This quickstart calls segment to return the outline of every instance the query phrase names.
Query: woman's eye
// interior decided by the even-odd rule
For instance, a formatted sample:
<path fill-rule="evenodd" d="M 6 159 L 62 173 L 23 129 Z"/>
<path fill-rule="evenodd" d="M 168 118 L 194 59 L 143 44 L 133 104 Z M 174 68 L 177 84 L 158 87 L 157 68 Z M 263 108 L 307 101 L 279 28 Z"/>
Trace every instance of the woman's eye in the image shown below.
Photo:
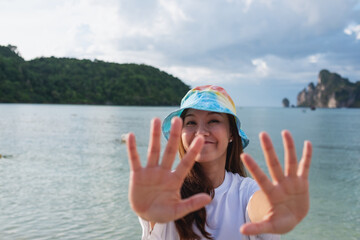
<path fill-rule="evenodd" d="M 214 120 L 210 120 L 209 123 L 219 123 L 219 120 L 213 119 Z"/>
<path fill-rule="evenodd" d="M 186 126 L 189 126 L 197 124 L 193 121 L 188 121 L 187 123 L 186 121 Z"/>

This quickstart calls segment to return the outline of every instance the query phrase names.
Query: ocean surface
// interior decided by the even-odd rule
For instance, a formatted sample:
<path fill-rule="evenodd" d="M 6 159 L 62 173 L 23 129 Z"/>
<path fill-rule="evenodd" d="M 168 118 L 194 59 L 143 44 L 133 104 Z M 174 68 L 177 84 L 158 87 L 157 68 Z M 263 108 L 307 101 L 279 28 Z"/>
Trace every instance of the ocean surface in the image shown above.
<path fill-rule="evenodd" d="M 176 109 L 171 107 L 127 107 L 105 106 L 52 105 L 17 104 L 0 104 L 0 193 L 0 240 L 58 239 L 141 239 L 141 228 L 135 215 L 130 209 L 127 196 L 129 169 L 125 144 L 121 141 L 121 135 L 133 131 L 137 137 L 138 149 L 143 163 L 145 162 L 149 134 L 150 120 L 154 117 L 164 118 L 169 112 Z M 272 138 L 280 159 L 283 159 L 283 150 L 280 132 L 283 128 L 290 130 L 294 137 L 299 158 L 304 140 L 310 140 L 313 144 L 313 157 L 310 175 L 311 208 L 307 217 L 290 233 L 283 235 L 282 239 L 355 239 L 360 239 L 360 109 L 318 109 L 314 111 L 296 108 L 245 108 L 238 108 L 238 115 L 242 122 L 242 127 L 250 139 L 250 144 L 246 151 L 254 157 L 261 167 L 266 169 L 258 138 L 259 131 L 267 131 Z"/>

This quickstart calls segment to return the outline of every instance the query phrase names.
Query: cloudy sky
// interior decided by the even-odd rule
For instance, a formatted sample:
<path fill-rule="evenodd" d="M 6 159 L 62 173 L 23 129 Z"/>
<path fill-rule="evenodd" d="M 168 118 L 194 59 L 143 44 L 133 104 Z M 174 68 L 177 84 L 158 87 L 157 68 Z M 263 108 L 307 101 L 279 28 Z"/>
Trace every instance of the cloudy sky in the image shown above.
<path fill-rule="evenodd" d="M 16 45 L 23 58 L 28 60 L 43 56 L 72 57 L 83 59 L 97 59 L 120 63 L 141 63 L 154 66 L 175 76 L 192 87 L 205 84 L 217 84 L 226 88 L 238 106 L 281 106 L 281 102 L 284 97 L 289 98 L 291 104 L 296 104 L 296 94 L 311 82 L 316 82 L 318 73 L 323 68 L 336 72 L 354 82 L 360 80 L 360 0 L 193 0 L 108 0 L 104 1 L 86 0 L 0 0 L 0 45 Z"/>

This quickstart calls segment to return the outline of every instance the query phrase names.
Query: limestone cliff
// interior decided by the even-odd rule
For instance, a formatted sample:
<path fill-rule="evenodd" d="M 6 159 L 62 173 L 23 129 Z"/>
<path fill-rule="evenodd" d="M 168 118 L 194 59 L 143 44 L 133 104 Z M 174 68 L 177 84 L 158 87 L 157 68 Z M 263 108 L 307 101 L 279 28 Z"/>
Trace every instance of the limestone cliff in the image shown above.
<path fill-rule="evenodd" d="M 327 70 L 321 70 L 318 77 L 318 81 L 316 87 L 312 82 L 298 94 L 297 99 L 297 107 L 309 107 L 332 108 L 346 107 L 359 108 L 360 106 L 360 81 L 353 83 L 347 79 L 342 77 L 336 73 L 331 73 Z"/>

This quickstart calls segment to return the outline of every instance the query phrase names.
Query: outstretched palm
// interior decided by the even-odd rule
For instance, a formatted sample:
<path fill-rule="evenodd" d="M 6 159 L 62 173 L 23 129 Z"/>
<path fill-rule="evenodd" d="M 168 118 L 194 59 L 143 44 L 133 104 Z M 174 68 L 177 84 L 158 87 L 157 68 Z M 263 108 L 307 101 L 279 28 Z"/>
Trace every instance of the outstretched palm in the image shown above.
<path fill-rule="evenodd" d="M 293 139 L 288 131 L 282 131 L 285 153 L 285 168 L 284 173 L 279 162 L 269 136 L 265 133 L 260 133 L 260 140 L 268 168 L 273 181 L 270 181 L 263 171 L 257 165 L 253 159 L 247 154 L 242 154 L 242 159 L 247 168 L 259 185 L 263 193 L 267 199 L 270 206 L 264 218 L 258 222 L 246 224 L 241 228 L 241 232 L 248 235 L 252 235 L 264 233 L 284 233 L 288 232 L 296 226 L 306 215 L 309 209 L 309 188 L 308 177 L 312 151 L 311 142 L 305 141 L 302 158 L 298 166 L 296 157 L 296 153 Z"/>
<path fill-rule="evenodd" d="M 128 135 L 127 144 L 130 167 L 129 197 L 130 205 L 137 215 L 146 220 L 159 223 L 172 221 L 182 217 L 189 213 L 198 209 L 209 203 L 212 199 L 206 194 L 198 194 L 186 199 L 181 199 L 180 193 L 180 189 L 186 175 L 193 165 L 196 157 L 203 145 L 204 140 L 200 137 L 195 139 L 184 157 L 174 171 L 171 170 L 177 152 L 177 148 L 179 144 L 182 125 L 182 121 L 178 118 L 174 118 L 172 122 L 172 126 L 168 143 L 165 150 L 161 163 L 159 163 L 160 154 L 161 122 L 158 118 L 152 121 L 150 141 L 148 151 L 148 159 L 146 167 L 142 167 L 140 161 L 136 148 L 135 138 L 133 134 Z"/>

